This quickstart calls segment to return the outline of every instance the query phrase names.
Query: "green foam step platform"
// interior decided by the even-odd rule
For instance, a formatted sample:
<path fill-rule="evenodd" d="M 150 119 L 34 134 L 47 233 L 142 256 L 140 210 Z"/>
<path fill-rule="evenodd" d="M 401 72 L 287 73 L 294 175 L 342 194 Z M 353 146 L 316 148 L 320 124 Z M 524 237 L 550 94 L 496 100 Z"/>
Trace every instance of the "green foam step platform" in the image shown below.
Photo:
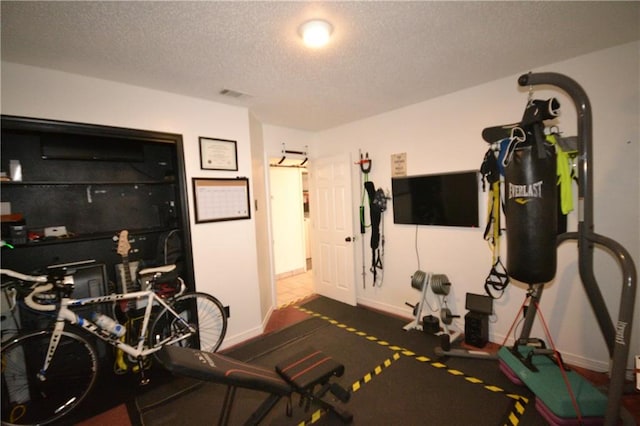
<path fill-rule="evenodd" d="M 546 355 L 534 355 L 531 362 L 539 370 L 536 372 L 531 370 L 508 347 L 502 347 L 498 352 L 499 361 L 505 364 L 511 371 L 518 378 L 535 394 L 554 415 L 561 418 L 575 418 L 577 414 L 574 408 L 571 397 L 559 366 Z M 576 398 L 581 415 L 587 417 L 604 417 L 607 406 L 607 397 L 584 378 L 573 371 L 567 371 L 566 374 L 573 393 Z M 519 346 L 518 351 L 525 359 L 534 348 L 527 346 Z"/>

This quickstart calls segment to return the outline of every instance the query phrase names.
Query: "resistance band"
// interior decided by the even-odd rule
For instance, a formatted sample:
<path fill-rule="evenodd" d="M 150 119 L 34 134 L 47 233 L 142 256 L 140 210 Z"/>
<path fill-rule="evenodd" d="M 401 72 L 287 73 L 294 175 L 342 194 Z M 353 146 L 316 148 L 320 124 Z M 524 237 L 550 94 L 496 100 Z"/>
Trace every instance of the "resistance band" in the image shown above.
<path fill-rule="evenodd" d="M 382 272 L 383 268 L 384 244 L 384 236 L 381 232 L 380 227 L 382 214 L 386 209 L 387 199 L 382 188 L 375 189 L 373 182 L 368 181 L 364 183 L 364 187 L 367 192 L 369 198 L 369 202 L 371 225 L 371 229 L 372 233 L 370 246 L 372 250 L 372 259 L 370 271 L 373 273 L 373 285 L 382 285 L 382 278 L 379 282 L 377 279 L 378 269 Z M 382 241 L 382 248 L 379 247 Z"/>
<path fill-rule="evenodd" d="M 532 296 L 531 288 L 527 293 L 525 299 L 515 317 L 515 318 L 506 334 L 501 346 L 506 346 L 509 337 L 516 326 L 517 321 L 521 316 L 530 297 L 531 299 L 528 308 L 531 309 L 535 309 L 540 318 L 546 338 L 547 338 L 551 346 L 551 350 L 558 366 L 569 395 L 571 402 L 576 414 L 579 426 L 583 424 L 581 411 L 580 410 L 575 393 L 567 376 L 567 371 L 560 353 L 555 346 L 546 322 L 543 316 L 538 303 Z M 514 340 L 518 341 L 514 334 Z"/>
<path fill-rule="evenodd" d="M 365 156 L 360 151 L 360 160 L 354 164 L 359 165 L 361 173 L 360 176 L 360 186 L 363 187 L 363 180 L 368 183 L 368 175 L 371 169 L 372 161 L 370 160 L 367 152 Z M 361 235 L 365 235 L 367 226 L 365 223 L 365 198 L 366 192 L 364 188 L 362 190 L 361 201 L 359 211 L 359 215 L 360 231 Z M 365 248 L 364 237 L 361 238 L 362 256 L 362 271 L 363 289 L 366 288 L 365 256 Z"/>
<path fill-rule="evenodd" d="M 489 185 L 489 199 L 488 206 L 487 223 L 484 234 L 484 239 L 490 244 L 492 251 L 492 266 L 484 285 L 486 293 L 494 299 L 500 298 L 503 294 L 506 287 L 509 283 L 509 278 L 506 270 L 500 258 L 500 241 L 502 232 L 501 227 L 501 186 L 500 169 L 493 149 L 489 149 L 485 155 L 481 168 L 481 172 L 483 176 L 483 191 L 485 180 Z M 508 147 L 512 145 L 511 139 L 506 139 L 499 145 Z M 500 292 L 497 295 L 493 292 Z M 508 149 L 500 151 L 507 151 Z"/>
<path fill-rule="evenodd" d="M 379 281 L 378 278 L 378 271 L 383 272 L 384 242 L 384 233 L 381 229 L 381 220 L 382 212 L 386 211 L 387 198 L 384 192 L 381 188 L 375 189 L 375 185 L 369 179 L 369 172 L 371 171 L 372 161 L 366 152 L 365 158 L 360 152 L 360 161 L 355 164 L 359 164 L 364 180 L 363 189 L 359 213 L 360 219 L 360 230 L 361 234 L 365 234 L 367 225 L 365 223 L 365 192 L 369 201 L 371 235 L 370 246 L 372 250 L 372 257 L 370 271 L 373 275 L 373 286 L 382 285 L 382 273 Z M 363 243 L 363 288 L 367 287 L 364 270 L 364 241 Z"/>

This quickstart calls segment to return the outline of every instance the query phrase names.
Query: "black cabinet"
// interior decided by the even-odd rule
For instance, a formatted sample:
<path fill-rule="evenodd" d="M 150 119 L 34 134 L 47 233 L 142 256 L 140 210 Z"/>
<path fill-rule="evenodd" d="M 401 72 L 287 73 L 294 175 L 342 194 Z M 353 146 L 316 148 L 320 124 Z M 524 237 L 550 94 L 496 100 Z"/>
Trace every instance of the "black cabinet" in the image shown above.
<path fill-rule="evenodd" d="M 465 316 L 465 343 L 469 344 L 476 347 L 483 348 L 489 342 L 489 316 L 485 314 L 476 312 L 468 312 Z"/>
<path fill-rule="evenodd" d="M 2 115 L 0 168 L 4 173 L 1 184 L 2 218 L 2 239 L 11 243 L 14 248 L 2 247 L 2 267 L 28 273 L 42 270 L 49 265 L 90 260 L 105 265 L 109 283 L 117 283 L 116 267 L 121 261 L 115 238 L 123 230 L 128 230 L 132 249 L 128 259 L 156 265 L 163 237 L 176 228 L 181 236 L 183 277 L 190 288 L 194 286 L 182 139 L 178 134 Z"/>

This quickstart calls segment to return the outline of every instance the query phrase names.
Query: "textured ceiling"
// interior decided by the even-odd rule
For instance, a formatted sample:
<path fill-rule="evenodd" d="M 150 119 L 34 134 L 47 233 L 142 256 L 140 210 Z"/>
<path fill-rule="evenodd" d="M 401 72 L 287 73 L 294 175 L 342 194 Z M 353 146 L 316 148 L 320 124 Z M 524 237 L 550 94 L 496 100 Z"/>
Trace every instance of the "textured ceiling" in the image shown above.
<path fill-rule="evenodd" d="M 346 123 L 604 48 L 640 39 L 640 2 L 375 2 L 21 2 L 1 1 L 1 60 L 106 79 L 249 108 L 264 123 L 306 130 L 320 130 Z M 306 49 L 297 34 L 297 27 L 306 20 L 319 17 L 331 21 L 335 29 L 330 45 L 320 50 Z M 247 94 L 238 98 L 219 95 L 224 88 Z"/>

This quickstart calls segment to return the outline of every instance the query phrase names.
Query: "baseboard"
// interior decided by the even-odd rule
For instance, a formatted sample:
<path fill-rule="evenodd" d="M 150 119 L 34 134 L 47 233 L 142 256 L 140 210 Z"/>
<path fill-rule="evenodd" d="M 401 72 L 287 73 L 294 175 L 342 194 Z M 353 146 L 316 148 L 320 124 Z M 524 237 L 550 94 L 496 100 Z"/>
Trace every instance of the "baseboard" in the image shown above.
<path fill-rule="evenodd" d="M 561 351 L 562 357 L 567 364 L 597 372 L 609 372 L 609 363 L 592 359 L 586 358 L 580 355 Z M 365 298 L 358 298 L 357 303 L 362 306 L 407 319 L 408 323 L 414 319 L 411 311 L 407 308 L 400 308 L 396 306 L 383 303 L 373 300 Z M 501 345 L 506 336 L 490 332 L 489 338 L 491 342 Z"/>
<path fill-rule="evenodd" d="M 254 328 L 243 333 L 232 336 L 227 335 L 224 340 L 219 350 L 225 350 L 239 344 L 244 343 L 248 340 L 259 336 L 263 334 L 264 326 Z"/>
<path fill-rule="evenodd" d="M 408 323 L 413 320 L 412 309 L 411 311 L 408 307 L 404 308 L 398 308 L 397 306 L 383 303 L 373 300 L 365 298 L 357 298 L 357 304 L 370 309 L 379 311 L 402 318 L 406 318 Z"/>
<path fill-rule="evenodd" d="M 263 334 L 266 329 L 269 321 L 270 320 L 273 313 L 277 308 L 277 306 L 275 306 L 271 305 L 267 313 L 263 318 L 261 326 Z"/>

